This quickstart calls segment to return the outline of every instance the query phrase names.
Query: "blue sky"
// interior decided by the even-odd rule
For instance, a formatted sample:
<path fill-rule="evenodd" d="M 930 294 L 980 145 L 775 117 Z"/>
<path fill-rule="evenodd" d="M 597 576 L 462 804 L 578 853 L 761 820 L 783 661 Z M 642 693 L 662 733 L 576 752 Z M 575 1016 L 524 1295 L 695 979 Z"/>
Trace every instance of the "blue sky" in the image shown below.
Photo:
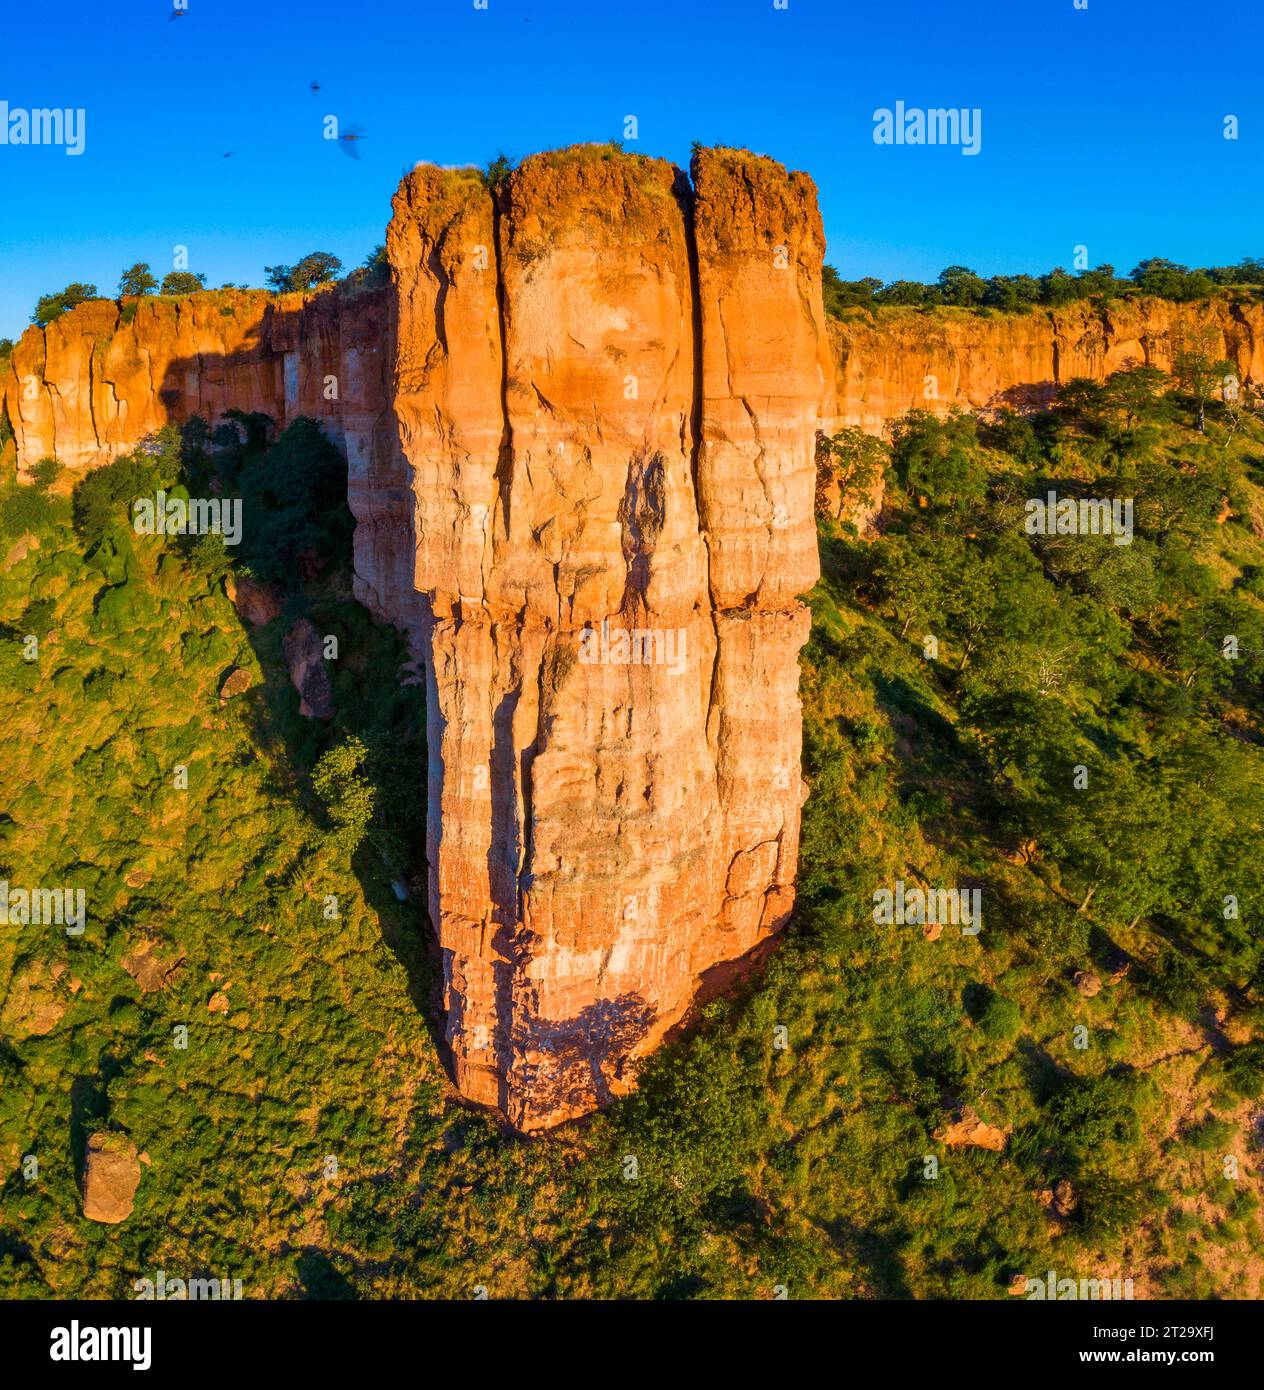
<path fill-rule="evenodd" d="M 113 295 L 121 268 L 140 258 L 164 274 L 179 244 L 210 283 L 262 283 L 262 267 L 322 248 L 355 265 L 381 239 L 399 175 L 416 160 L 484 163 L 502 148 L 515 157 L 560 144 L 619 137 L 627 114 L 638 117 L 640 139 L 629 148 L 687 163 L 691 140 L 749 146 L 812 173 L 819 185 L 831 260 L 845 277 L 933 278 L 945 264 L 964 263 L 987 275 L 1070 265 L 1076 244 L 1123 272 L 1148 254 L 1208 265 L 1264 253 L 1263 84 L 1260 80 L 1258 20 L 1181 0 L 1039 0 L 867 3 L 840 0 L 684 0 L 493 0 L 481 11 L 469 0 L 298 0 L 188 0 L 188 15 L 170 21 L 171 0 L 62 0 L 46 5 L 0 4 L 0 98 L 13 108 L 82 107 L 87 111 L 86 152 L 75 158 L 56 148 L 0 147 L 0 335 L 17 336 L 40 294 L 82 279 Z M 982 152 L 874 145 L 873 111 L 899 100 L 909 106 L 981 108 Z M 325 114 L 365 130 L 358 164 L 321 137 Z M 1222 138 L 1225 115 L 1239 117 L 1239 139 Z"/>

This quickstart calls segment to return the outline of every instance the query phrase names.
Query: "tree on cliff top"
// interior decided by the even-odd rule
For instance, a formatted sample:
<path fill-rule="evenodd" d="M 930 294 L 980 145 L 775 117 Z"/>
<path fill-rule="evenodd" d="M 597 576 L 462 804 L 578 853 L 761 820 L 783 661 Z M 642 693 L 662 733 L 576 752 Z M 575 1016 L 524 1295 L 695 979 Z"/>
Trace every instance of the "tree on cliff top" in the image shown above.
<path fill-rule="evenodd" d="M 205 288 L 206 275 L 202 273 L 195 274 L 187 271 L 172 271 L 165 276 L 161 285 L 161 293 L 165 295 L 187 295 L 195 293 Z"/>
<path fill-rule="evenodd" d="M 1209 297 L 1215 292 L 1216 284 L 1204 270 L 1193 270 L 1164 258 L 1149 258 L 1139 263 L 1130 273 L 1129 278 L 1145 293 L 1179 302 Z"/>
<path fill-rule="evenodd" d="M 152 294 L 158 287 L 158 282 L 151 272 L 150 264 L 143 262 L 137 262 L 121 274 L 118 289 L 119 298 Z"/>
<path fill-rule="evenodd" d="M 942 294 L 944 303 L 964 307 L 972 307 L 982 302 L 987 289 L 987 283 L 971 269 L 957 264 L 944 269 L 938 278 L 938 286 Z"/>
<path fill-rule="evenodd" d="M 481 178 L 485 188 L 492 190 L 504 183 L 512 172 L 514 167 L 514 160 L 501 150 L 488 164 L 481 174 Z"/>
<path fill-rule="evenodd" d="M 843 310 L 849 307 L 872 303 L 876 292 L 882 288 L 882 281 L 875 277 L 866 277 L 856 281 L 844 281 L 833 265 L 825 264 L 822 269 L 822 284 L 824 303 L 827 314 L 841 318 Z"/>
<path fill-rule="evenodd" d="M 385 245 L 380 243 L 371 251 L 362 264 L 347 275 L 344 284 L 356 288 L 364 288 L 386 283 L 389 279 L 389 265 Z"/>
<path fill-rule="evenodd" d="M 294 265 L 264 266 L 267 286 L 277 292 L 304 292 L 330 282 L 337 278 L 342 269 L 341 259 L 327 252 L 314 252 L 307 255 Z"/>
<path fill-rule="evenodd" d="M 77 282 L 73 282 L 60 292 L 46 295 L 40 298 L 31 317 L 31 322 L 43 328 L 80 304 L 98 297 L 96 285 Z"/>

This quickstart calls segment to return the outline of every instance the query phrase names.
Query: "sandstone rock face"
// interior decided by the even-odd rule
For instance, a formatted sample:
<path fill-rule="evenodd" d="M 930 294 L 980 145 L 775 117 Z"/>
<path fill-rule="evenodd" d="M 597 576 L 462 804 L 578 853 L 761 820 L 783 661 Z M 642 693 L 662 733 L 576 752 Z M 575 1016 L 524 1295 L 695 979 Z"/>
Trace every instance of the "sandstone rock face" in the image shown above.
<path fill-rule="evenodd" d="M 127 954 L 120 958 L 120 965 L 137 983 L 143 992 L 150 993 L 160 991 L 168 984 L 184 962 L 186 956 L 178 947 L 150 938 L 143 939 Z"/>
<path fill-rule="evenodd" d="M 1183 304 L 1142 298 L 1115 301 L 1105 306 L 1082 302 L 1055 309 L 1038 308 L 1026 314 L 979 314 L 966 311 L 937 311 L 929 316 L 909 309 L 882 309 L 871 319 L 857 313 L 828 327 L 835 369 L 836 413 L 826 425 L 829 432 L 848 424 L 881 434 L 885 424 L 913 407 L 944 414 L 954 406 L 969 410 L 1007 406 L 1017 409 L 1046 405 L 1059 385 L 1079 376 L 1100 380 L 1112 372 L 1139 363 L 1169 371 L 1182 336 L 1209 325 L 1216 334 L 1206 350 L 1234 362 L 1240 382 L 1264 383 L 1264 305 L 1216 300 Z"/>
<path fill-rule="evenodd" d="M 131 1213 L 141 1173 L 136 1147 L 117 1134 L 102 1133 L 91 1136 L 88 1142 L 82 1183 L 83 1213 L 87 1219 L 107 1224 L 118 1224 L 125 1220 Z"/>
<path fill-rule="evenodd" d="M 934 1137 L 950 1147 L 963 1146 L 979 1147 L 998 1152 L 1004 1150 L 1008 1136 L 1005 1131 L 981 1120 L 973 1109 L 967 1107 L 960 1110 L 952 1122 L 934 1132 Z"/>
<path fill-rule="evenodd" d="M 274 296 L 261 291 L 218 291 L 177 299 L 149 297 L 124 302 L 90 301 L 41 329 L 34 326 L 21 335 L 6 369 L 0 369 L 0 404 L 12 424 L 18 469 L 25 474 L 48 455 L 75 471 L 98 466 L 126 453 L 163 425 L 199 415 L 213 428 L 228 408 L 267 414 L 282 427 L 301 415 L 317 418 L 349 458 L 349 503 L 358 523 L 355 538 L 355 594 L 373 611 L 406 627 L 409 612 L 407 576 L 412 560 L 406 480 L 400 478 L 388 392 L 391 294 L 381 288 Z"/>
<path fill-rule="evenodd" d="M 528 159 L 494 195 L 473 174 L 420 167 L 401 185 L 387 242 L 399 306 L 396 411 L 416 498 L 416 586 L 423 599 L 430 721 L 430 904 L 443 956 L 448 1038 L 459 1088 L 531 1131 L 588 1111 L 631 1083 L 631 1066 L 685 1013 L 706 971 L 742 956 L 785 921 L 791 904 L 801 798 L 797 653 L 808 627 L 796 596 L 817 577 L 812 515 L 814 430 L 823 390 L 822 241 L 811 182 L 754 156 L 703 151 L 694 165 L 696 191 L 667 163 L 587 147 Z"/>

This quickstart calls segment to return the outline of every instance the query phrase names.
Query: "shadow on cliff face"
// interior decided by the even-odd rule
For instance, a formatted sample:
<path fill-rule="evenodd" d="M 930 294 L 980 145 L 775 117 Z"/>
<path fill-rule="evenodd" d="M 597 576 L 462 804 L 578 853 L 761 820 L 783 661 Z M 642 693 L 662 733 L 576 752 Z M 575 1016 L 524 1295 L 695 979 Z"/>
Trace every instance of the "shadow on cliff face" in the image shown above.
<path fill-rule="evenodd" d="M 530 1081 L 529 1107 L 515 1094 L 512 1083 L 507 1089 L 508 1114 L 525 1128 L 530 1128 L 533 1115 L 556 1117 L 589 1112 L 594 1104 L 602 1108 L 612 1100 L 619 1083 L 628 1083 L 627 1059 L 649 1032 L 655 1014 L 638 994 L 627 993 L 613 1000 L 599 1000 L 568 1020 L 532 1020 L 531 1049 L 539 1059 L 529 1072 L 510 1079 L 520 1086 Z"/>

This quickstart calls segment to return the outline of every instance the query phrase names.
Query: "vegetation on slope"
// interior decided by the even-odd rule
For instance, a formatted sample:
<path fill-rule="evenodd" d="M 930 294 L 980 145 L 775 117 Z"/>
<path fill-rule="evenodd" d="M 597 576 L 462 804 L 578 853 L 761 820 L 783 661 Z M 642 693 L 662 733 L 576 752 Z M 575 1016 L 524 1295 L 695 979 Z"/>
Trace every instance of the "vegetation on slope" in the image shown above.
<path fill-rule="evenodd" d="M 199 428 L 85 478 L 70 501 L 55 470 L 0 495 L 0 674 L 5 702 L 0 877 L 88 890 L 88 931 L 7 927 L 2 952 L 0 1280 L 7 1295 L 123 1295 L 155 1273 L 241 1277 L 248 1297 L 775 1297 L 1002 1297 L 1014 1274 L 1133 1277 L 1139 1295 L 1260 1296 L 1261 901 L 1264 428 L 1256 416 L 1212 402 L 1200 436 L 1196 402 L 1144 373 L 1067 388 L 1054 411 L 1034 419 L 906 416 L 876 459 L 888 483 L 882 536 L 869 542 L 825 521 L 812 638 L 803 656 L 807 802 L 797 918 L 761 976 L 646 1063 L 637 1094 L 540 1140 L 520 1140 L 455 1099 L 438 1063 L 422 871 L 423 722 L 417 688 L 396 683 L 405 653 L 349 598 L 349 518 L 317 499 L 339 488 L 339 465 L 309 421 L 269 444 L 266 420 L 244 421 L 248 443 L 209 451 Z M 213 543 L 132 534 L 124 500 L 159 485 L 247 498 L 240 558 Z M 109 1229 L 81 1219 L 75 1178 L 86 1134 L 125 1131 L 148 1158 L 131 1218 Z M 897 881 L 981 890 L 983 932 L 876 924 L 873 894 Z M 339 638 L 333 722 L 300 719 L 280 640 L 299 614 Z M 1134 538 L 1026 534 L 1025 500 L 1059 495 L 1134 498 Z M 284 587 L 284 613 L 244 632 L 221 581 L 250 569 Z M 1003 1151 L 945 1145 L 944 1126 L 966 1105 L 1007 1134 Z M 162 988 L 145 993 L 120 962 L 146 940 L 179 964 Z M 249 670 L 256 686 L 226 702 L 217 694 L 228 667 Z"/>

